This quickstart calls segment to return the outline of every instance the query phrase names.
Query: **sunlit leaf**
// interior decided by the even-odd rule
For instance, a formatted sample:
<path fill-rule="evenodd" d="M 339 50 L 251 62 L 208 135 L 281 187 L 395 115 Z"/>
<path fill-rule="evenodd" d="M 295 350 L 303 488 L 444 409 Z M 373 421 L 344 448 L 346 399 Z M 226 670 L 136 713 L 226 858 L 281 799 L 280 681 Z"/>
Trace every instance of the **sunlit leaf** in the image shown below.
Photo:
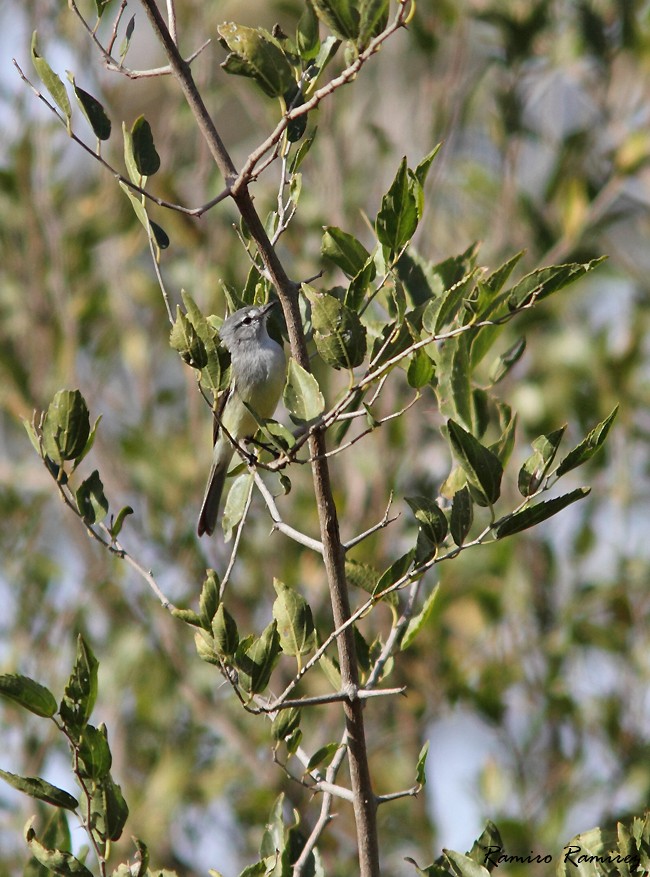
<path fill-rule="evenodd" d="M 239 636 L 236 621 L 221 602 L 213 618 L 211 627 L 213 636 L 214 646 L 218 654 L 226 657 L 230 657 L 234 655 L 239 645 Z"/>
<path fill-rule="evenodd" d="M 497 456 L 491 451 L 480 443 L 474 436 L 454 421 L 450 419 L 447 423 L 449 438 L 453 452 L 471 484 L 479 490 L 490 504 L 494 504 L 499 498 L 503 467 Z"/>
<path fill-rule="evenodd" d="M 234 659 L 239 672 L 239 682 L 243 689 L 251 695 L 263 691 L 269 683 L 272 672 L 281 652 L 280 639 L 277 629 L 277 623 L 274 619 L 265 629 L 259 638 L 254 639 L 252 643 L 243 649 L 241 644 Z"/>
<path fill-rule="evenodd" d="M 389 6 L 389 0 L 360 0 L 359 5 L 359 14 L 360 18 L 359 27 L 359 32 L 357 42 L 360 48 L 364 48 L 369 43 L 372 38 L 376 36 L 384 30 L 388 22 Z"/>
<path fill-rule="evenodd" d="M 74 810 L 79 806 L 79 802 L 71 795 L 63 790 L 38 777 L 23 777 L 0 769 L 0 777 L 12 787 L 34 798 L 55 806 L 70 810 Z"/>
<path fill-rule="evenodd" d="M 55 395 L 47 410 L 43 427 L 43 442 L 44 450 L 51 459 L 57 462 L 75 459 L 81 455 L 84 450 L 90 435 L 90 426 L 89 413 L 84 398 L 79 390 L 60 390 Z"/>
<path fill-rule="evenodd" d="M 426 762 L 429 750 L 430 742 L 427 740 L 420 751 L 416 767 L 416 783 L 420 786 L 424 786 L 426 782 Z"/>
<path fill-rule="evenodd" d="M 25 708 L 36 715 L 43 717 L 51 717 L 56 713 L 57 703 L 49 689 L 26 676 L 15 674 L 5 674 L 0 676 L 0 694 Z"/>
<path fill-rule="evenodd" d="M 312 320 L 314 328 L 314 338 L 319 354 L 327 364 L 335 368 L 344 368 L 351 369 L 361 364 L 365 356 L 366 348 L 366 331 L 357 314 L 340 302 L 333 296 L 326 293 L 321 293 L 303 285 L 303 289 L 312 306 Z"/>
<path fill-rule="evenodd" d="M 283 400 L 293 420 L 298 423 L 307 423 L 318 417 L 323 411 L 325 407 L 325 401 L 314 375 L 307 371 L 292 357 L 289 361 L 285 388 L 283 395 Z"/>
<path fill-rule="evenodd" d="M 60 78 L 52 69 L 46 60 L 39 53 L 37 41 L 37 33 L 35 30 L 32 35 L 31 46 L 31 55 L 34 66 L 39 77 L 59 108 L 66 118 L 68 125 L 71 118 L 72 112 L 70 103 L 65 86 Z"/>
<path fill-rule="evenodd" d="M 522 465 L 518 477 L 518 488 L 523 496 L 529 496 L 535 493 L 538 489 L 551 466 L 566 428 L 565 426 L 549 434 L 540 436 L 532 442 L 533 452 Z"/>
<path fill-rule="evenodd" d="M 273 616 L 277 622 L 277 628 L 280 639 L 280 644 L 284 653 L 295 656 L 306 654 L 313 650 L 315 642 L 315 632 L 311 609 L 305 599 L 294 589 L 275 578 L 274 584 L 277 596 L 273 604 Z"/>
<path fill-rule="evenodd" d="M 435 585 L 425 602 L 419 613 L 410 619 L 400 645 L 402 651 L 407 650 L 417 636 L 426 625 L 432 613 L 438 594 L 438 585 Z"/>
<path fill-rule="evenodd" d="M 330 259 L 352 280 L 364 267 L 370 258 L 369 254 L 363 245 L 353 235 L 349 234 L 334 226 L 326 226 L 323 235 L 321 245 L 321 254 Z"/>
<path fill-rule="evenodd" d="M 253 78 L 264 93 L 270 97 L 281 97 L 295 84 L 292 68 L 286 56 L 271 35 L 262 28 L 252 28 L 230 22 L 217 26 L 218 33 L 231 53 L 222 65 L 223 69 L 229 73 Z"/>
<path fill-rule="evenodd" d="M 614 421 L 618 412 L 618 406 L 616 406 L 607 418 L 594 427 L 580 444 L 575 447 L 560 463 L 556 473 L 558 477 L 563 475 L 587 461 L 596 453 L 603 444 Z"/>
<path fill-rule="evenodd" d="M 590 492 L 590 488 L 582 487 L 574 490 L 569 493 L 539 503 L 507 517 L 495 527 L 495 535 L 499 539 L 522 531 L 536 525 L 558 513 L 571 504 L 587 496 Z"/>
<path fill-rule="evenodd" d="M 418 225 L 418 210 L 417 201 L 413 191 L 406 160 L 403 158 L 396 175 L 387 193 L 383 196 L 380 209 L 376 221 L 376 230 L 379 241 L 393 252 L 399 252 L 406 243 L 410 240 Z"/>
<path fill-rule="evenodd" d="M 67 877 L 93 877 L 92 872 L 77 858 L 67 851 L 55 849 L 51 850 L 47 848 L 38 841 L 32 826 L 28 824 L 25 834 L 25 838 L 29 845 L 31 854 L 48 872 Z"/>
<path fill-rule="evenodd" d="M 313 0 L 313 5 L 318 16 L 336 36 L 344 40 L 355 40 L 359 34 L 359 14 L 355 0 Z"/>

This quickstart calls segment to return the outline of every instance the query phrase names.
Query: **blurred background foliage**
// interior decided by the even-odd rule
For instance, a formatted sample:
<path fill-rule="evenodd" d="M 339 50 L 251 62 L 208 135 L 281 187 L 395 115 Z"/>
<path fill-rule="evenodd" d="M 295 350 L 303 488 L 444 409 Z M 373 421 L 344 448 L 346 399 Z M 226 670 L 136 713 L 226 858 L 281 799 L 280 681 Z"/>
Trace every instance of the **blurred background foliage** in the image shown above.
<path fill-rule="evenodd" d="M 606 448 L 579 477 L 594 488 L 589 498 L 533 532 L 464 555 L 438 569 L 441 585 L 432 620 L 410 650 L 399 657 L 390 683 L 408 685 L 408 699 L 373 701 L 365 713 L 378 792 L 409 786 L 422 740 L 433 737 L 428 794 L 387 805 L 378 814 L 387 873 L 403 873 L 405 854 L 425 863 L 443 846 L 468 849 L 486 816 L 498 823 L 508 850 L 557 854 L 574 833 L 641 810 L 650 800 L 649 384 L 650 170 L 650 23 L 647 4 L 630 0 L 440 0 L 420 0 L 411 28 L 388 42 L 354 85 L 338 91 L 319 111 L 317 141 L 304 164 L 301 210 L 279 246 L 294 278 L 311 277 L 321 268 L 321 226 L 337 225 L 369 242 L 365 215 L 373 216 L 403 154 L 412 166 L 440 140 L 444 144 L 427 182 L 428 210 L 415 242 L 422 255 L 437 262 L 481 240 L 480 263 L 492 267 L 524 248 L 523 269 L 608 254 L 609 260 L 585 280 L 511 323 L 502 333 L 503 350 L 524 333 L 528 350 L 500 391 L 519 414 L 517 455 L 523 461 L 531 438 L 565 423 L 576 442 L 618 402 L 620 415 Z M 227 554 L 219 540 L 196 542 L 195 522 L 210 454 L 210 416 L 168 341 L 169 327 L 142 229 L 114 180 L 76 147 L 14 74 L 12 55 L 30 75 L 29 38 L 34 28 L 55 70 L 72 69 L 80 86 L 101 96 L 117 131 L 103 152 L 116 166 L 122 162 L 118 125 L 146 114 L 163 161 L 154 188 L 160 196 L 196 207 L 219 192 L 222 184 L 175 85 L 169 78 L 133 82 L 105 72 L 85 33 L 64 3 L 28 0 L 0 7 L 0 602 L 0 670 L 30 674 L 59 694 L 70 670 L 77 631 L 84 631 L 101 663 L 97 715 L 108 727 L 117 779 L 132 810 L 129 832 L 146 840 L 155 862 L 191 876 L 214 866 L 228 873 L 253 858 L 268 809 L 281 788 L 309 822 L 318 807 L 271 762 L 268 727 L 241 711 L 213 668 L 196 659 L 191 631 L 168 617 L 139 579 L 93 544 L 59 500 L 20 423 L 62 387 L 79 387 L 102 424 L 93 457 L 113 506 L 133 505 L 123 540 L 177 604 L 195 605 L 206 565 L 221 567 Z M 345 538 L 363 530 L 381 517 L 389 494 L 437 492 L 449 466 L 432 395 L 334 461 L 333 474 Z M 290 0 L 259 4 L 186 0 L 177 4 L 183 51 L 214 40 L 192 67 L 207 104 L 238 166 L 273 125 L 272 112 L 247 81 L 223 74 L 216 28 L 223 20 L 293 29 L 303 6 Z M 204 312 L 224 314 L 223 282 L 242 286 L 250 266 L 232 230 L 233 208 L 224 203 L 199 220 L 151 210 L 173 241 L 161 260 L 169 290 L 189 289 Z M 299 588 L 325 625 L 330 614 L 321 568 L 309 554 L 270 530 L 257 499 L 228 599 L 240 625 L 259 632 L 270 617 L 273 575 Z M 63 756 L 39 722 L 0 704 L 1 768 L 67 785 Z M 0 875 L 18 874 L 26 857 L 20 829 L 36 805 L 3 787 L 0 791 Z M 413 524 L 400 499 L 400 520 L 359 547 L 355 559 L 387 567 L 413 537 Z M 356 843 L 344 805 L 323 853 L 333 874 L 345 874 Z M 288 518 L 317 533 L 308 473 L 301 470 L 283 507 Z M 163 63 L 139 6 L 129 60 L 138 68 Z M 302 723 L 313 749 L 337 738 L 335 710 L 321 709 Z M 275 205 L 279 173 L 272 167 L 253 188 L 261 213 Z M 404 405 L 410 391 L 398 372 L 383 395 L 386 412 Z M 373 637 L 387 609 L 362 633 Z M 337 388 L 323 375 L 324 390 L 330 398 Z M 342 282 L 333 271 L 321 283 Z"/>

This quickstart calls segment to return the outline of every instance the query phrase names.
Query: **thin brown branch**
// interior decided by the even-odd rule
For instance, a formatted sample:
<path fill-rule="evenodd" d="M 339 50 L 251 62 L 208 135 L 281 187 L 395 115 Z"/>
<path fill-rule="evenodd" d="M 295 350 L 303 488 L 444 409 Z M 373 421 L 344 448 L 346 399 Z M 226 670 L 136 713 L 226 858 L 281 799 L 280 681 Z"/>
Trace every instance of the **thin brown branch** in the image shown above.
<path fill-rule="evenodd" d="M 57 118 L 62 125 L 67 128 L 70 138 L 88 154 L 112 174 L 117 181 L 125 185 L 133 192 L 144 196 L 150 201 L 160 206 L 186 215 L 199 217 L 231 195 L 230 190 L 226 188 L 217 196 L 207 203 L 195 208 L 190 208 L 166 200 L 154 195 L 145 189 L 134 183 L 115 168 L 73 131 L 68 125 L 67 121 L 54 106 L 30 80 L 14 57 L 12 61 L 21 79 L 33 92 L 36 96 Z"/>
<path fill-rule="evenodd" d="M 97 26 L 91 27 L 79 9 L 75 0 L 68 0 L 68 4 L 77 17 L 102 56 L 106 69 L 123 75 L 131 79 L 149 78 L 165 76 L 172 74 L 172 68 L 168 65 L 157 68 L 138 70 L 126 67 L 121 60 L 117 60 L 113 57 L 112 52 L 117 36 L 119 25 L 127 5 L 126 0 L 122 0 L 116 16 L 108 43 L 105 47 L 96 35 Z M 172 1 L 168 0 L 168 16 L 174 41 L 176 41 L 176 19 Z M 210 43 L 211 39 L 208 39 L 186 59 L 186 63 L 190 63 L 198 57 Z"/>
<path fill-rule="evenodd" d="M 403 27 L 411 11 L 412 3 L 408 0 L 401 4 L 394 21 L 380 34 L 371 41 L 365 50 L 358 55 L 356 59 L 335 78 L 319 89 L 305 102 L 287 111 L 272 133 L 249 156 L 236 179 L 232 183 L 233 192 L 237 193 L 241 187 L 245 188 L 256 175 L 255 168 L 268 151 L 276 146 L 290 122 L 312 111 L 325 99 L 342 86 L 354 80 L 363 66 L 395 32 Z"/>

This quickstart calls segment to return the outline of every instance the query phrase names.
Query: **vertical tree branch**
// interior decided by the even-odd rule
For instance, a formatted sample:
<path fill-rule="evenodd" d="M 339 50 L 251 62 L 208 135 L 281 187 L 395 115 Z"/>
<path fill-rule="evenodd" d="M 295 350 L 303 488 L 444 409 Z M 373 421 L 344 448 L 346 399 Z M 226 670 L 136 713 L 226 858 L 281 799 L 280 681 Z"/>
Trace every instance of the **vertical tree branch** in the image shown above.
<path fill-rule="evenodd" d="M 354 795 L 354 807 L 361 877 L 378 877 L 380 872 L 376 818 L 376 800 L 373 791 L 368 762 L 361 700 L 356 697 L 359 681 L 353 628 L 350 624 L 338 639 L 339 661 L 343 687 L 350 692 L 350 700 L 344 705 L 352 791 Z M 351 615 L 344 565 L 344 550 L 341 542 L 337 514 L 331 487 L 324 431 L 320 429 L 314 432 L 309 441 L 314 485 L 326 573 L 329 587 L 335 627 L 341 627 Z M 292 355 L 304 369 L 311 371 L 298 305 L 298 286 L 291 281 L 270 241 L 253 203 L 247 185 L 243 183 L 232 196 L 278 293 L 287 325 Z M 141 0 L 155 32 L 163 45 L 171 67 L 214 159 L 228 187 L 237 177 L 237 172 L 230 156 L 220 137 L 194 82 L 190 67 L 183 59 L 154 0 Z"/>

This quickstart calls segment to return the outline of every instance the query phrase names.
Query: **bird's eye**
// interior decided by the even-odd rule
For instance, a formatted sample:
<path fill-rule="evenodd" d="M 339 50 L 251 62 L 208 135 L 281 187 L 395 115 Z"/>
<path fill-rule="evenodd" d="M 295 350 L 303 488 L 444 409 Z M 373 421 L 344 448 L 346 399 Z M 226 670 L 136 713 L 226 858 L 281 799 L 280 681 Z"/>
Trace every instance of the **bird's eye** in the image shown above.
<path fill-rule="evenodd" d="M 246 316 L 241 321 L 243 325 L 248 325 L 252 323 L 254 319 L 250 316 Z"/>

